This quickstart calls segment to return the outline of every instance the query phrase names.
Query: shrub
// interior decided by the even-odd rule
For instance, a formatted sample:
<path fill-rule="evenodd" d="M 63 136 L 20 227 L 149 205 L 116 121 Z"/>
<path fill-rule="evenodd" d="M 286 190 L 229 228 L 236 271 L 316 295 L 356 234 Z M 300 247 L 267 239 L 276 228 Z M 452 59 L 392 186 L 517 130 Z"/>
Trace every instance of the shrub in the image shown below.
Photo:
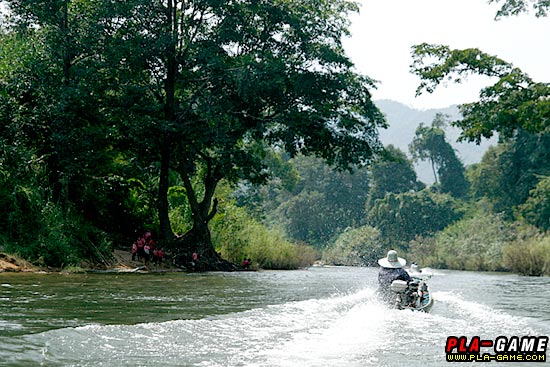
<path fill-rule="evenodd" d="M 518 209 L 519 213 L 524 217 L 526 222 L 536 226 L 542 230 L 546 231 L 550 230 L 550 177 L 542 177 L 534 189 L 530 190 L 530 195 L 524 204 L 520 205 Z"/>
<path fill-rule="evenodd" d="M 438 268 L 445 267 L 445 264 L 441 261 L 438 249 L 436 245 L 436 241 L 434 237 L 423 237 L 419 236 L 414 240 L 410 242 L 406 256 L 408 261 L 417 263 L 420 267 L 433 267 Z"/>
<path fill-rule="evenodd" d="M 253 267 L 268 269 L 294 269 L 306 267 L 312 264 L 317 257 L 315 250 L 311 247 L 306 245 L 300 245 L 290 242 L 282 231 L 274 228 L 269 228 L 251 217 L 244 208 L 238 207 L 232 202 L 227 202 L 219 211 L 218 215 L 211 221 L 212 240 L 216 248 L 226 260 L 239 264 L 245 258 L 252 258 Z"/>
<path fill-rule="evenodd" d="M 87 223 L 83 219 L 69 211 L 65 211 L 58 205 L 47 203 L 40 212 L 40 221 L 37 228 L 32 228 L 33 237 L 25 237 L 19 240 L 15 239 L 10 240 L 5 246 L 6 252 L 15 253 L 36 264 L 42 266 L 60 267 L 78 265 L 85 259 L 95 262 L 106 263 L 110 261 L 112 246 L 106 234 Z"/>
<path fill-rule="evenodd" d="M 461 217 L 462 213 L 457 207 L 456 201 L 449 195 L 434 193 L 426 189 L 419 192 L 409 192 L 397 194 L 389 193 L 382 199 L 376 200 L 367 217 L 367 222 L 380 230 L 382 237 L 387 244 L 393 247 L 406 249 L 408 243 L 418 236 L 429 236 L 441 230 Z"/>
<path fill-rule="evenodd" d="M 357 228 L 348 228 L 337 238 L 333 246 L 323 252 L 323 259 L 326 263 L 334 265 L 356 266 L 367 265 L 375 265 L 377 260 L 383 256 L 384 250 L 380 240 L 380 232 L 375 228 L 368 226 L 364 226 Z"/>
<path fill-rule="evenodd" d="M 487 213 L 479 213 L 472 217 L 461 220 L 449 226 L 435 236 L 436 244 L 436 251 L 438 255 L 438 260 L 443 267 L 462 270 L 469 270 L 490 271 L 505 270 L 502 260 L 502 252 L 503 246 L 513 238 L 513 229 L 511 225 L 503 220 L 501 216 Z"/>
<path fill-rule="evenodd" d="M 538 235 L 525 239 L 520 239 L 505 246 L 503 250 L 503 260 L 505 265 L 514 272 L 524 275 L 535 276 L 550 275 L 550 235 L 543 236 Z"/>

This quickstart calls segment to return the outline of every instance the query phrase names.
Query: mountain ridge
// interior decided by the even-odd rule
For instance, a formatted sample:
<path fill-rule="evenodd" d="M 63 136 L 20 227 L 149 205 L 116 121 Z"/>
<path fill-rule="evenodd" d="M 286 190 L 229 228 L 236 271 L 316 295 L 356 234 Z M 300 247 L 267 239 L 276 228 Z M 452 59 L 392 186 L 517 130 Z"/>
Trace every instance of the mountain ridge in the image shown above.
<path fill-rule="evenodd" d="M 397 101 L 386 99 L 373 101 L 387 118 L 388 128 L 379 130 L 379 137 L 384 146 L 391 144 L 405 152 L 410 157 L 408 145 L 412 142 L 417 127 L 422 123 L 425 125 L 430 126 L 437 113 L 449 115 L 450 121 L 459 120 L 461 116 L 457 105 L 452 105 L 446 108 L 439 108 L 420 110 Z M 466 142 L 458 142 L 457 140 L 461 132 L 459 128 L 448 125 L 445 130 L 447 140 L 455 150 L 459 159 L 462 161 L 465 166 L 480 162 L 483 155 L 491 145 L 496 145 L 498 139 L 494 137 L 490 139 L 484 139 L 479 145 L 474 143 Z M 428 162 L 420 162 L 415 164 L 415 169 L 417 173 L 419 180 L 429 184 L 434 182 L 433 174 Z"/>

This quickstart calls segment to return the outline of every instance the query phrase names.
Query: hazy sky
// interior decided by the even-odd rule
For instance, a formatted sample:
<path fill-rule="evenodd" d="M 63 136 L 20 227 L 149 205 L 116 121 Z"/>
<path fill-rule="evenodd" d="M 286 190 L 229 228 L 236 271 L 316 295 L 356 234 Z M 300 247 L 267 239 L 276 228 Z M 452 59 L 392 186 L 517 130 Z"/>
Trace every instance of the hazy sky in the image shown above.
<path fill-rule="evenodd" d="M 420 80 L 409 72 L 409 67 L 412 62 L 411 53 L 411 46 L 425 42 L 449 45 L 452 49 L 479 48 L 484 52 L 498 57 L 520 68 L 536 81 L 550 82 L 550 17 L 538 18 L 530 14 L 493 20 L 499 5 L 489 4 L 485 0 L 360 0 L 361 13 L 352 17 L 351 38 L 345 40 L 344 47 L 360 72 L 380 81 L 377 90 L 373 91 L 373 99 L 392 99 L 420 109 L 444 107 L 477 100 L 479 90 L 489 82 L 488 78 L 470 77 L 467 82 L 455 85 L 449 84 L 445 89 L 441 86 L 432 94 L 425 94 L 415 98 L 415 92 Z"/>

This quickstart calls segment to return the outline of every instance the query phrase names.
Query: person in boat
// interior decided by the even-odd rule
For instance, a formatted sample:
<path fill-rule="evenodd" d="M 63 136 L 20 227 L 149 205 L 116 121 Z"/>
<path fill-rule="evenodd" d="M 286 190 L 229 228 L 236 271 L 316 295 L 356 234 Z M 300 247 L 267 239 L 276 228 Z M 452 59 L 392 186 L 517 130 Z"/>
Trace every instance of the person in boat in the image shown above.
<path fill-rule="evenodd" d="M 413 262 L 410 266 L 409 272 L 414 275 L 422 273 L 422 271 L 419 267 L 417 263 Z"/>
<path fill-rule="evenodd" d="M 378 291 L 384 299 L 391 297 L 391 285 L 394 280 L 401 280 L 409 282 L 413 279 L 410 276 L 403 268 L 406 264 L 406 259 L 400 258 L 395 250 L 389 250 L 386 257 L 378 260 L 380 267 L 378 277 L 379 288 Z"/>

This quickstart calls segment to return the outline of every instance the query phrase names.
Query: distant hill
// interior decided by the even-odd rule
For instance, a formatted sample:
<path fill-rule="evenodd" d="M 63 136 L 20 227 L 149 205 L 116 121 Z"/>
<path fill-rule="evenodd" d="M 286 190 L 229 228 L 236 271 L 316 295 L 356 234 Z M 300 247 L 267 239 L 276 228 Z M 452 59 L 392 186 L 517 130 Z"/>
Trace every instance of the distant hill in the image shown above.
<path fill-rule="evenodd" d="M 461 118 L 460 114 L 456 105 L 441 109 L 418 110 L 401 103 L 390 100 L 379 100 L 374 102 L 386 116 L 390 128 L 380 130 L 380 139 L 384 145 L 392 144 L 405 152 L 410 156 L 408 146 L 411 142 L 414 136 L 416 129 L 420 123 L 429 126 L 437 113 L 441 113 L 449 115 L 452 121 Z M 445 130 L 447 139 L 451 145 L 455 148 L 457 155 L 462 161 L 466 165 L 480 162 L 485 151 L 492 145 L 496 145 L 497 139 L 493 137 L 491 140 L 485 140 L 479 145 L 464 142 L 458 143 L 457 140 L 460 134 L 460 129 L 448 126 Z M 415 166 L 419 179 L 428 184 L 434 181 L 433 174 L 428 163 L 423 162 Z"/>

